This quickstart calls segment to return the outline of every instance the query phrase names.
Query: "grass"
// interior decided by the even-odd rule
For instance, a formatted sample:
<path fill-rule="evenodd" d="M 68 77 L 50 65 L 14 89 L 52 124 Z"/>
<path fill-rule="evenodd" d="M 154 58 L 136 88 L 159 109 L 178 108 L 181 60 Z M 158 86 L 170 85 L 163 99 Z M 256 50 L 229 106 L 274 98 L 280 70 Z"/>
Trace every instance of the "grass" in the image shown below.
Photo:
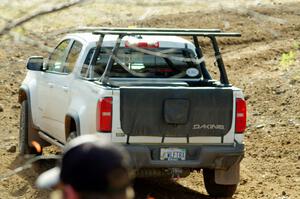
<path fill-rule="evenodd" d="M 296 60 L 296 52 L 293 50 L 290 51 L 282 54 L 280 60 L 280 66 L 284 68 L 282 69 L 285 69 L 294 64 Z"/>
<path fill-rule="evenodd" d="M 294 42 L 292 45 L 292 49 L 288 52 L 282 54 L 280 58 L 280 63 L 281 69 L 285 70 L 289 68 L 291 66 L 295 64 L 297 56 L 297 52 L 300 48 L 299 44 L 298 42 Z"/>

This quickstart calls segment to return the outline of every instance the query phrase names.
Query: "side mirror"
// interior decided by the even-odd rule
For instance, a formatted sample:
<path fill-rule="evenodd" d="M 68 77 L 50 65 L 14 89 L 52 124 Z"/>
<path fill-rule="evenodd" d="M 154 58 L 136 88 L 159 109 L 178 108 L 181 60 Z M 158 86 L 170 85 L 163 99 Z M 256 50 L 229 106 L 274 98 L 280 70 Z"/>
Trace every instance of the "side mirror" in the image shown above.
<path fill-rule="evenodd" d="M 28 60 L 26 66 L 28 70 L 39 71 L 43 71 L 43 69 L 44 61 L 42 56 L 31 56 Z"/>

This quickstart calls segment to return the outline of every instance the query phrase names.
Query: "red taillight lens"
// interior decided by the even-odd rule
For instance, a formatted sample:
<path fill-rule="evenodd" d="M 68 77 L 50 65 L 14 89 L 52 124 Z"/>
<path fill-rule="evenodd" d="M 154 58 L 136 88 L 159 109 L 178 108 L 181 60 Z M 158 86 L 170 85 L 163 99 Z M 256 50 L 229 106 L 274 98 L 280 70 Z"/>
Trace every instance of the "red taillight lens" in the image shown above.
<path fill-rule="evenodd" d="M 244 99 L 238 98 L 236 100 L 236 113 L 235 128 L 235 132 L 238 133 L 243 133 L 245 131 L 246 127 L 246 122 L 247 118 L 246 114 L 246 101 Z"/>
<path fill-rule="evenodd" d="M 97 106 L 97 118 L 96 125 L 97 131 L 102 132 L 111 132 L 112 128 L 112 99 L 111 97 L 107 97 L 99 100 Z"/>

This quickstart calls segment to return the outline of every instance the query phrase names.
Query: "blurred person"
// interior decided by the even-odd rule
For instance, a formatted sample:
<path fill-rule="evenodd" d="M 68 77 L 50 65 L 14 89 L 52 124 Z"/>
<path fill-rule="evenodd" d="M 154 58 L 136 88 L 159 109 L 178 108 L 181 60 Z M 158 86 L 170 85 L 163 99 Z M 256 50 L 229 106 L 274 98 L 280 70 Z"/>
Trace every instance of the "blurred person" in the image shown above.
<path fill-rule="evenodd" d="M 52 195 L 52 198 L 74 199 L 131 199 L 134 197 L 134 193 L 131 184 L 133 173 L 129 165 L 129 157 L 125 150 L 120 146 L 114 145 L 108 142 L 104 142 L 96 135 L 84 135 L 71 140 L 64 149 L 60 166 L 51 169 L 41 174 L 38 178 L 36 182 L 37 187 L 41 189 L 47 189 L 56 188 Z"/>

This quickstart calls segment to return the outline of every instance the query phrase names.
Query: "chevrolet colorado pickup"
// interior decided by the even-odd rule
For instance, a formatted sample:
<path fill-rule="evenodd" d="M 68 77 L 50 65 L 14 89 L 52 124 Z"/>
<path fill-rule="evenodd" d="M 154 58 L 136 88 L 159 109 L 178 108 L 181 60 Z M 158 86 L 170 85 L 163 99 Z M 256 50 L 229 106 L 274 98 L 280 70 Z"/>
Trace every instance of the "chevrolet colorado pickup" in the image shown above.
<path fill-rule="evenodd" d="M 217 41 L 217 37 L 239 37 L 240 33 L 227 33 L 217 29 L 113 28 L 97 28 L 92 27 L 78 30 L 78 33 L 69 34 L 62 39 L 46 61 L 40 56 L 29 57 L 27 64 L 28 71 L 19 91 L 19 101 L 21 108 L 19 149 L 21 154 L 34 154 L 41 153 L 37 146 L 43 147 L 52 144 L 62 147 L 69 140 L 77 136 L 94 133 L 114 143 L 124 145 L 131 157 L 132 166 L 136 169 L 137 175 L 145 177 L 187 176 L 190 171 L 203 169 L 204 181 L 207 192 L 213 196 L 233 196 L 239 181 L 239 166 L 244 154 L 243 133 L 246 127 L 246 103 L 241 89 L 232 86 L 229 82 Z M 211 43 L 221 80 L 214 80 L 209 73 L 198 38 L 207 37 Z"/>

